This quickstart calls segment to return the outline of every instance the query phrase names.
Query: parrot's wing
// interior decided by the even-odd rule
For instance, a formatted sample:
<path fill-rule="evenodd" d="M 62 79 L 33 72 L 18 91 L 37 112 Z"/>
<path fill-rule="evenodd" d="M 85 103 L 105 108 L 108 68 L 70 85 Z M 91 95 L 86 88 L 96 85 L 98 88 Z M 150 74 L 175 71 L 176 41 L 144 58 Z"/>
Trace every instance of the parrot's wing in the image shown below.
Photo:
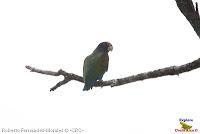
<path fill-rule="evenodd" d="M 95 54 L 92 54 L 86 57 L 86 59 L 84 61 L 83 72 L 83 76 L 85 82 L 85 80 L 92 81 L 96 81 L 99 77 L 103 76 L 103 75 L 108 69 L 108 64 L 109 60 L 108 55 L 102 54 L 103 53 L 99 53 Z"/>
<path fill-rule="evenodd" d="M 91 55 L 90 55 L 86 57 L 84 61 L 83 71 L 83 75 L 84 81 L 85 83 L 89 82 L 90 83 L 94 83 L 97 73 L 96 75 L 96 71 L 97 72 L 95 67 L 96 63 L 96 59 L 95 56 Z"/>
<path fill-rule="evenodd" d="M 83 70 L 83 78 L 85 82 L 86 76 L 88 74 L 89 68 L 89 63 L 88 59 L 89 61 L 89 56 L 87 56 L 84 61 Z"/>

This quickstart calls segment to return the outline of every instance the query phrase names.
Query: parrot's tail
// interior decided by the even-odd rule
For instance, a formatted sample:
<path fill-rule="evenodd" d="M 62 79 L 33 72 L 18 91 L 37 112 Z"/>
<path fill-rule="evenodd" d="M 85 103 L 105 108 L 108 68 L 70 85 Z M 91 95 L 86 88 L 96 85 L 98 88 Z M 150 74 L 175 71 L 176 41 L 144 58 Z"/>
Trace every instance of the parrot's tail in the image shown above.
<path fill-rule="evenodd" d="M 85 84 L 84 89 L 83 87 L 83 91 L 87 91 L 90 90 L 91 86 Z"/>

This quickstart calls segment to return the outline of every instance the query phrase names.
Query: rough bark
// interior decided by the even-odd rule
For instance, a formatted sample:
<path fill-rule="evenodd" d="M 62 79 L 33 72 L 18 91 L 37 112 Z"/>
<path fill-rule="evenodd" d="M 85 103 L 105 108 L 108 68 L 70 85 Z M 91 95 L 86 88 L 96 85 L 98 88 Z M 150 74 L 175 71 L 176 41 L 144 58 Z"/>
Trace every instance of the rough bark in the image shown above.
<path fill-rule="evenodd" d="M 153 71 L 146 72 L 135 75 L 132 75 L 127 77 L 116 79 L 105 81 L 97 81 L 94 86 L 101 86 L 99 87 L 108 86 L 112 86 L 110 87 L 118 86 L 126 84 L 133 82 L 139 81 L 147 79 L 154 78 L 171 75 L 178 75 L 182 73 L 188 72 L 195 69 L 200 68 L 200 58 L 196 60 L 193 60 L 195 61 L 183 65 L 177 66 L 172 66 L 155 70 Z M 194 7 L 192 0 L 175 0 L 179 9 L 183 15 L 184 15 L 191 25 L 196 33 L 199 37 L 200 39 L 200 18 L 198 10 L 198 3 L 196 2 Z M 30 66 L 26 66 L 26 68 L 30 70 L 32 72 L 40 73 L 42 74 L 54 76 L 64 76 L 64 79 L 56 84 L 55 86 L 50 89 L 50 91 L 54 91 L 55 90 L 59 87 L 67 83 L 72 80 L 73 80 L 84 83 L 83 82 L 83 77 L 80 76 L 72 73 L 68 73 L 64 71 L 61 68 L 58 72 L 44 70 L 38 69 Z"/>

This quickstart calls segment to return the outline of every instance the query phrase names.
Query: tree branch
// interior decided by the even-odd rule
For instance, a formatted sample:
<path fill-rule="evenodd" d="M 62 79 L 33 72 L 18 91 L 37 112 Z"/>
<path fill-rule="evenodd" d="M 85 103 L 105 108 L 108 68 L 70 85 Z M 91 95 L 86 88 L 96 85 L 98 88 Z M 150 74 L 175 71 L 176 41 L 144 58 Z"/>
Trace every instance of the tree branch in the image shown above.
<path fill-rule="evenodd" d="M 118 79 L 116 79 L 105 81 L 97 81 L 94 86 L 102 86 L 100 87 L 107 86 L 112 86 L 110 87 L 118 86 L 129 83 L 143 80 L 147 79 L 154 78 L 171 75 L 178 75 L 185 72 L 188 72 L 195 69 L 200 68 L 200 58 L 194 61 L 183 65 L 177 66 L 172 66 L 147 72 Z M 200 18 L 198 10 L 198 3 L 196 2 L 194 7 L 192 0 L 175 0 L 179 9 L 186 18 L 190 23 L 194 30 L 200 38 Z M 72 73 L 68 73 L 64 71 L 61 69 L 56 72 L 52 71 L 43 70 L 35 68 L 30 66 L 26 66 L 26 68 L 30 70 L 32 72 L 40 73 L 42 74 L 54 76 L 64 76 L 64 79 L 56 84 L 55 86 L 50 89 L 50 91 L 54 91 L 55 90 L 59 87 L 67 83 L 72 80 L 73 80 L 84 83 L 83 79 L 84 78 L 80 76 Z"/>
<path fill-rule="evenodd" d="M 126 84 L 133 82 L 139 81 L 147 79 L 160 77 L 170 75 L 178 75 L 182 73 L 190 71 L 196 69 L 200 67 L 200 58 L 192 62 L 179 66 L 173 66 L 155 70 L 153 71 L 151 71 L 134 75 L 127 77 L 105 81 L 97 81 L 94 86 L 96 87 L 101 86 L 99 87 L 108 86 L 112 86 L 110 87 L 118 86 Z M 84 83 L 83 82 L 83 77 L 80 76 L 72 73 L 68 73 L 60 69 L 60 70 L 56 72 L 43 70 L 34 68 L 35 67 L 27 66 L 25 67 L 32 72 L 55 76 L 60 76 L 60 75 L 64 76 L 64 80 L 63 80 L 58 83 L 53 87 L 52 87 L 50 91 L 54 91 L 55 90 L 59 87 L 67 83 L 72 80 L 73 80 Z"/>
<path fill-rule="evenodd" d="M 196 33 L 199 37 L 200 39 L 200 18 L 198 9 L 198 5 L 197 1 L 195 4 L 195 8 L 192 1 L 193 0 L 176 0 L 177 5 L 182 14 L 183 14 L 190 23 Z"/>

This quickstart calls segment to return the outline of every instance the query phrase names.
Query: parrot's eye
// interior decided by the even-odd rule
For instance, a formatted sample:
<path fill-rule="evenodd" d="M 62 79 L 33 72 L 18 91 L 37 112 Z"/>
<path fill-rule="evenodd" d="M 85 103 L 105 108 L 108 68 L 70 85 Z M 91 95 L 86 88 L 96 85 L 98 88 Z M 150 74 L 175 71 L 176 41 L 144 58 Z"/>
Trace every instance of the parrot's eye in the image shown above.
<path fill-rule="evenodd" d="M 108 43 L 108 51 L 112 51 L 113 49 L 113 48 L 112 44 Z"/>

